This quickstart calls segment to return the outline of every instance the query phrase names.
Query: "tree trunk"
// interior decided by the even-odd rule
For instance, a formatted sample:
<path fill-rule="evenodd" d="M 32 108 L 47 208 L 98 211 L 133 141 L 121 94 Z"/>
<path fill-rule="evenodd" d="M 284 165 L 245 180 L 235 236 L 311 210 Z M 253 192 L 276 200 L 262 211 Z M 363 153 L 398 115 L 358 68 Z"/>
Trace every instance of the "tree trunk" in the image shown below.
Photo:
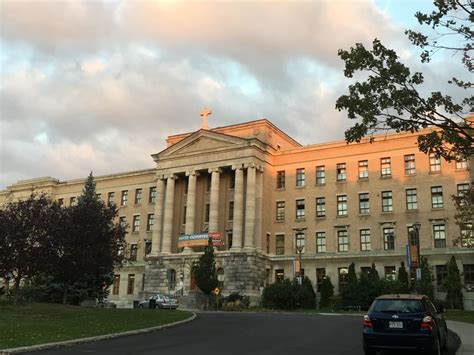
<path fill-rule="evenodd" d="M 19 299 L 19 295 L 20 283 L 21 277 L 19 275 L 15 278 L 14 279 L 14 294 L 15 292 L 14 301 L 14 305 L 17 305 Z"/>
<path fill-rule="evenodd" d="M 67 285 L 64 290 L 62 304 L 66 305 L 67 303 L 68 289 Z"/>

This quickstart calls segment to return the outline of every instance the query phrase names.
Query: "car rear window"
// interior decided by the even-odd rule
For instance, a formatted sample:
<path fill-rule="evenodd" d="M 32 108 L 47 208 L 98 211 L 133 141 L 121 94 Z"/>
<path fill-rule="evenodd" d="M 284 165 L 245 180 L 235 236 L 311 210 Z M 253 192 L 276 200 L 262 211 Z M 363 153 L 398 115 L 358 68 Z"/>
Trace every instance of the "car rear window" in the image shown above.
<path fill-rule="evenodd" d="M 388 299 L 383 299 L 381 300 L 376 300 L 372 306 L 370 310 L 374 312 L 395 313 L 419 313 L 423 311 L 422 303 L 418 300 L 392 299 L 394 300 Z"/>

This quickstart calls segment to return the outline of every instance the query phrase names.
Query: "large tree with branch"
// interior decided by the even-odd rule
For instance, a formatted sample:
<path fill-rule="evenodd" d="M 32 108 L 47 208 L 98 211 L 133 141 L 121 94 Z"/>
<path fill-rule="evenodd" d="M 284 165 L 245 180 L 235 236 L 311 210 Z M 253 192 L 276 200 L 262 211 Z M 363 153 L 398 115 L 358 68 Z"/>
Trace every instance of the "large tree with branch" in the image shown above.
<path fill-rule="evenodd" d="M 421 134 L 418 138 L 419 149 L 424 153 L 432 152 L 448 160 L 471 157 L 474 143 L 472 123 L 468 121 L 469 112 L 473 111 L 474 101 L 471 91 L 473 85 L 471 81 L 453 77 L 449 83 L 466 92 L 464 99 L 457 103 L 450 95 L 435 91 L 424 97 L 420 85 L 424 83 L 423 73 L 413 72 L 400 61 L 396 52 L 384 46 L 380 40 L 375 39 L 372 44 L 372 49 L 368 49 L 362 44 L 358 43 L 348 51 L 340 49 L 338 54 L 345 63 L 344 75 L 349 78 L 360 72 L 367 75 L 365 81 L 357 82 L 349 86 L 349 93 L 338 98 L 336 105 L 337 110 L 347 110 L 349 118 L 359 120 L 345 134 L 347 143 L 358 142 L 364 137 L 383 131 L 408 132 L 416 132 L 424 128 L 436 128 L 429 132 Z M 463 66 L 467 71 L 467 77 L 471 78 L 473 67 L 471 54 L 473 49 L 472 41 L 474 32 L 471 27 L 474 20 L 473 8 L 474 4 L 467 0 L 434 0 L 435 10 L 430 14 L 416 13 L 415 16 L 420 24 L 430 26 L 438 34 L 434 37 L 410 29 L 405 32 L 413 44 L 422 48 L 421 61 L 427 64 L 439 50 L 452 51 L 455 56 L 460 54 Z"/>

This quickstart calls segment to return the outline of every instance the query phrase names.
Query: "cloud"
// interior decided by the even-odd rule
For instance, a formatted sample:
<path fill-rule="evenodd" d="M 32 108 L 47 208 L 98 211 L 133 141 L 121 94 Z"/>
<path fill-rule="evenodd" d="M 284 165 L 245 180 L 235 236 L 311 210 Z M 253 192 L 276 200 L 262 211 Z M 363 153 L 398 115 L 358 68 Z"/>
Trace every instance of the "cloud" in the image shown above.
<path fill-rule="evenodd" d="M 200 110 L 207 105 L 214 111 L 208 122 L 211 128 L 266 117 L 301 143 L 307 144 L 343 138 L 343 130 L 350 124 L 344 114 L 334 110 L 335 99 L 346 91 L 348 83 L 342 73 L 342 62 L 337 55 L 338 48 L 348 48 L 356 42 L 370 43 L 374 37 L 382 38 L 410 58 L 402 31 L 371 2 L 338 1 L 298 3 L 286 2 L 158 2 L 114 1 L 94 2 L 60 1 L 25 2 L 1 1 L 0 6 L 0 47 L 2 54 L 0 65 L 0 189 L 20 179 L 49 175 L 62 179 L 86 177 L 89 171 L 100 174 L 154 167 L 150 155 L 164 149 L 167 135 L 197 130 L 200 126 Z"/>

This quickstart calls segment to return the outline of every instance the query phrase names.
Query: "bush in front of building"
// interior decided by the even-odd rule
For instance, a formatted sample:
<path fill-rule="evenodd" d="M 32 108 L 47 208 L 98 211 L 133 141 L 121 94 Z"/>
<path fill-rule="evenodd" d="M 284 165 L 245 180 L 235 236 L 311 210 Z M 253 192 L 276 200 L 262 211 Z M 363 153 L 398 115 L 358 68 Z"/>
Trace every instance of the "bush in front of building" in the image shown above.
<path fill-rule="evenodd" d="M 239 311 L 248 309 L 250 305 L 250 301 L 249 297 L 244 295 L 240 295 L 240 293 L 232 293 L 228 296 L 222 298 L 220 307 L 222 310 L 229 311 Z"/>
<path fill-rule="evenodd" d="M 313 287 L 309 278 L 305 277 L 301 285 L 300 285 L 296 279 L 292 281 L 288 279 L 268 285 L 263 291 L 262 302 L 263 307 L 273 309 L 281 309 L 290 310 L 299 308 L 310 309 L 315 307 L 315 293 Z"/>
<path fill-rule="evenodd" d="M 319 308 L 324 308 L 332 306 L 331 301 L 331 300 L 334 295 L 334 287 L 329 276 L 325 276 L 321 284 L 321 296 L 319 304 Z"/>
<path fill-rule="evenodd" d="M 447 292 L 446 297 L 446 305 L 451 309 L 464 309 L 463 304 L 463 298 L 462 289 L 461 276 L 454 256 L 452 256 L 448 264 L 448 273 L 446 278 L 443 284 Z"/>

